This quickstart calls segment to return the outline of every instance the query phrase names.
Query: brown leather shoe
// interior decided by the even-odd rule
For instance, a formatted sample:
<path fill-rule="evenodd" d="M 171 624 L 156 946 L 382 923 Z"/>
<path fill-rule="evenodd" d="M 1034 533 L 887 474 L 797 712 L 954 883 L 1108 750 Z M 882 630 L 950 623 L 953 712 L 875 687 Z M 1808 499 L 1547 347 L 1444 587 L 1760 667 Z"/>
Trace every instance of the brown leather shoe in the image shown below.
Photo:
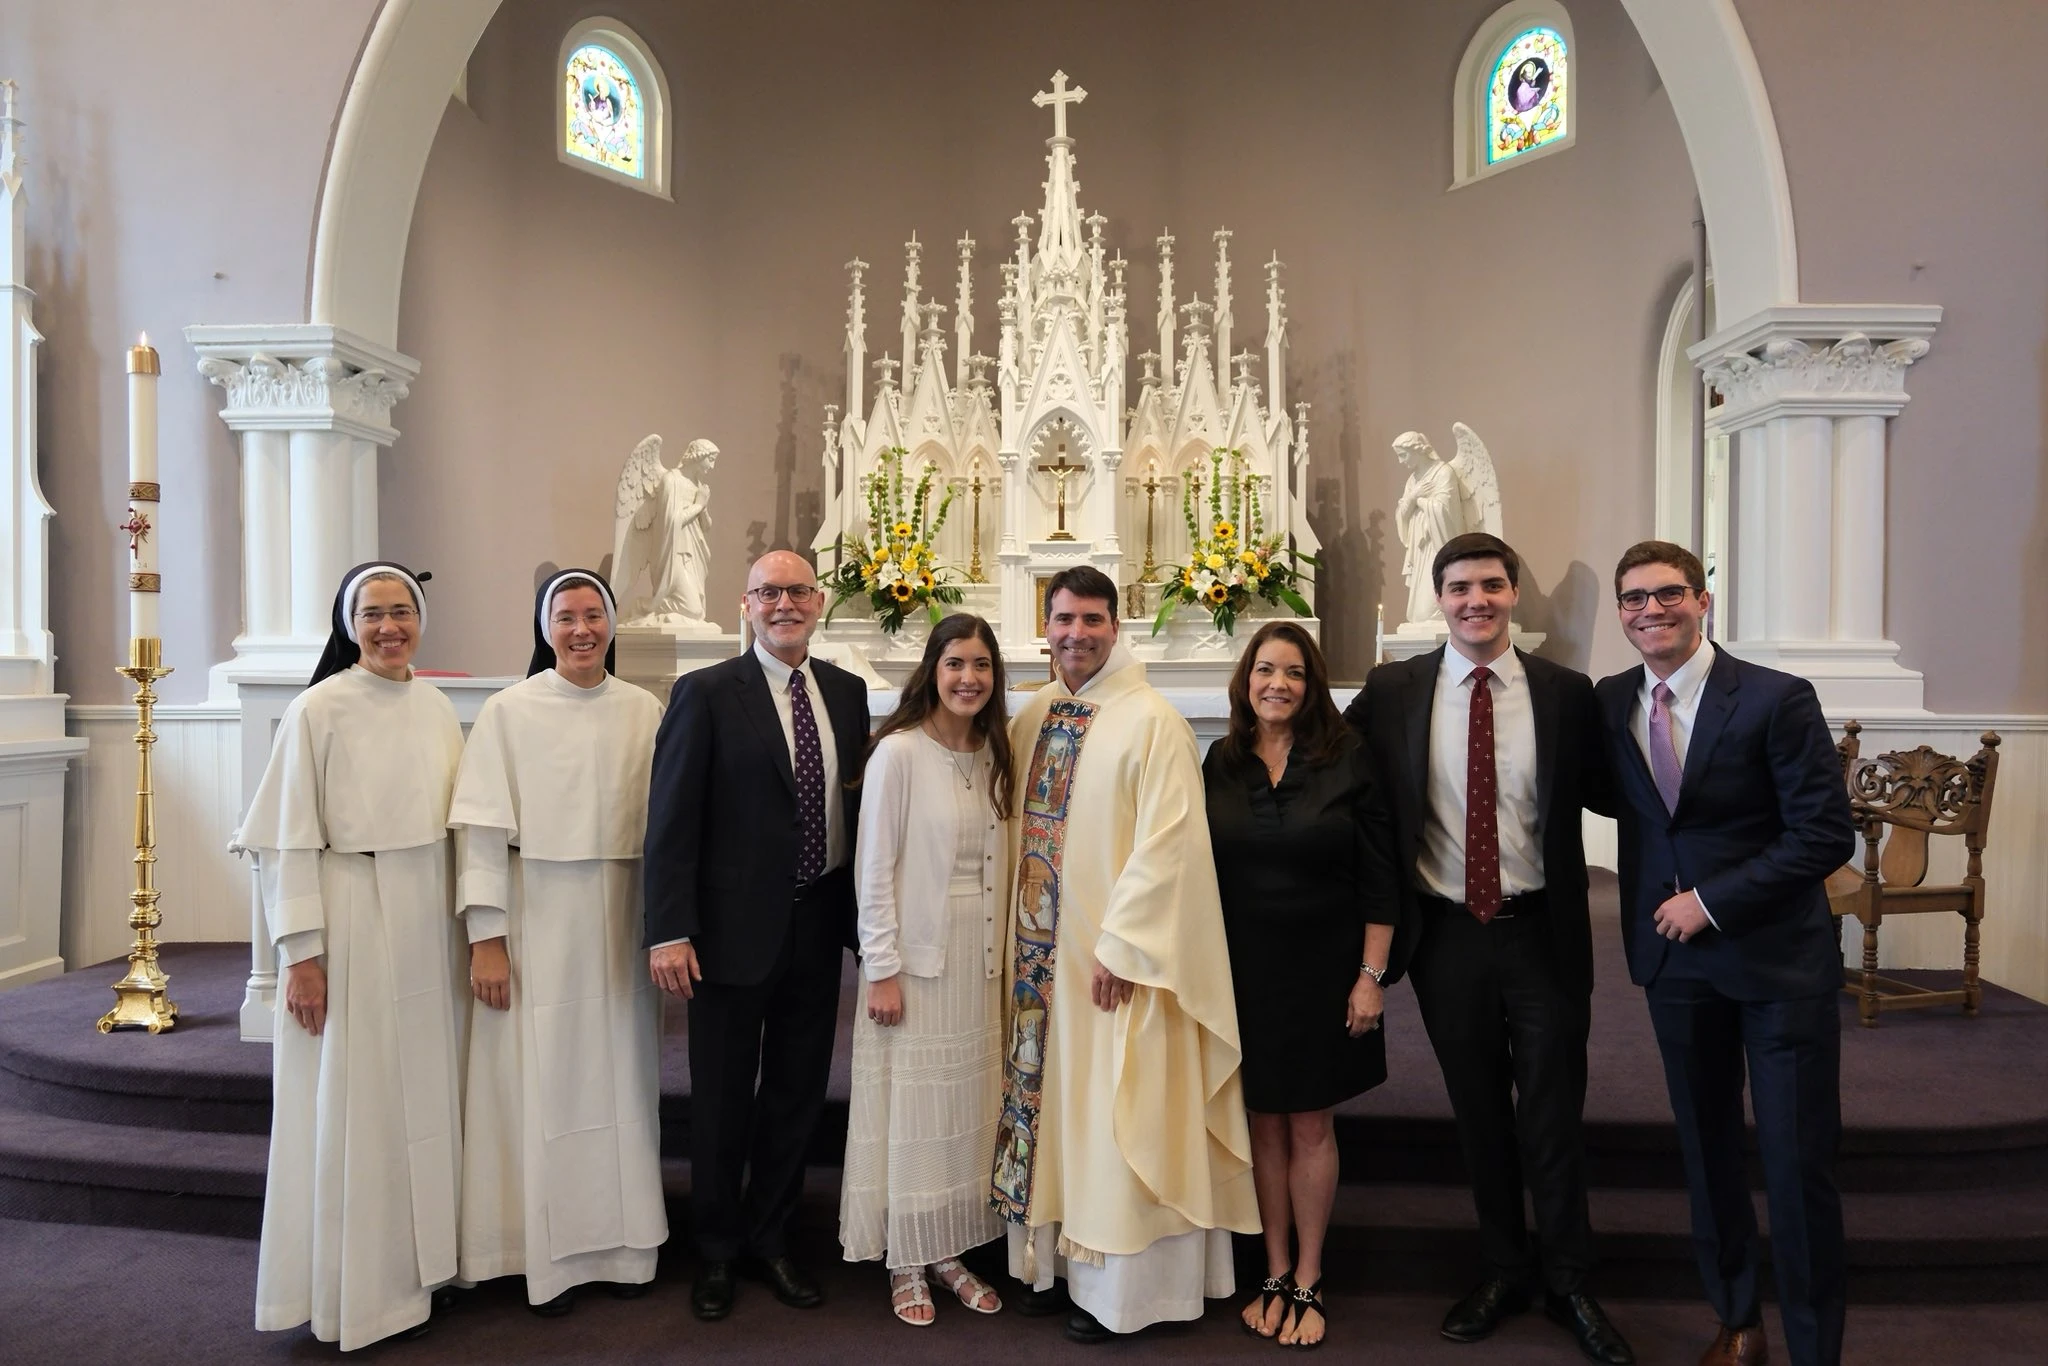
<path fill-rule="evenodd" d="M 1716 1340 L 1700 1360 L 1700 1366 L 1765 1366 L 1769 1359 L 1767 1342 L 1763 1325 L 1759 1323 L 1745 1328 L 1720 1327 Z"/>

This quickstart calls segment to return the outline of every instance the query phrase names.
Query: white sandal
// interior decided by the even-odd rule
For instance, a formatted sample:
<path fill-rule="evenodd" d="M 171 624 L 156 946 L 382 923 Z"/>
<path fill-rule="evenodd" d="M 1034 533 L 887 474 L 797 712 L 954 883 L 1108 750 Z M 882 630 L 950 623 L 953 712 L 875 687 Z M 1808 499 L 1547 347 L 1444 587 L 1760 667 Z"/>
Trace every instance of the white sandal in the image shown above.
<path fill-rule="evenodd" d="M 1001 1311 L 1001 1302 L 993 1287 L 968 1270 L 958 1258 L 931 1263 L 930 1270 L 943 1286 L 955 1295 L 964 1306 L 978 1313 L 993 1314 Z M 985 1307 L 981 1302 L 985 1296 L 991 1302 Z"/>
<path fill-rule="evenodd" d="M 930 1326 L 936 1319 L 935 1305 L 931 1297 L 923 1268 L 912 1268 L 907 1270 L 890 1272 L 891 1308 L 897 1318 L 908 1325 L 917 1327 Z M 933 1310 L 933 1317 L 921 1319 L 907 1317 L 905 1311 L 920 1306 Z"/>

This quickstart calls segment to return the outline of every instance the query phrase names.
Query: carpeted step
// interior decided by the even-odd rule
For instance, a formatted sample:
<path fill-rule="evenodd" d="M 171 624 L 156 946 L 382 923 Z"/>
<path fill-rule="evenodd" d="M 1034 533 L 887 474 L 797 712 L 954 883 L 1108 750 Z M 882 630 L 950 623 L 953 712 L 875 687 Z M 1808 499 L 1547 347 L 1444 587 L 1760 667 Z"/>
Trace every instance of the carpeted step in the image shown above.
<path fill-rule="evenodd" d="M 0 1108 L 0 1216 L 50 1221 L 137 1226 L 253 1237 L 258 1231 L 268 1152 L 268 1135 L 191 1132 L 153 1133 L 139 1128 Z"/>

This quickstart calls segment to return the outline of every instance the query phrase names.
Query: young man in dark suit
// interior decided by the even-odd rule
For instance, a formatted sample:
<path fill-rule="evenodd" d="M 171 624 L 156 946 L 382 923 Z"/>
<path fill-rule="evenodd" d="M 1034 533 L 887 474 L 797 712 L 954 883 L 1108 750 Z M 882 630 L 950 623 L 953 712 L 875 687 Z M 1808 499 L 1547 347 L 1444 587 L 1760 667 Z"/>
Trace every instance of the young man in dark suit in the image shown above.
<path fill-rule="evenodd" d="M 823 1105 L 837 1020 L 843 948 L 851 943 L 855 911 L 851 870 L 858 796 L 846 783 L 858 773 L 870 725 L 866 689 L 857 677 L 807 655 L 825 600 L 810 564 L 792 552 L 777 550 L 754 562 L 741 606 L 755 634 L 755 647 L 735 659 L 680 677 L 657 735 L 643 866 L 651 979 L 665 992 L 688 1001 L 691 1096 L 692 1211 L 701 1264 L 691 1294 L 699 1318 L 722 1319 L 732 1306 L 734 1264 L 741 1256 L 783 1303 L 808 1309 L 822 1302 L 821 1290 L 788 1256 L 786 1229 L 802 1188 L 805 1152 Z"/>
<path fill-rule="evenodd" d="M 1760 1249 L 1743 1153 L 1745 1067 L 1768 1191 L 1772 1253 L 1790 1355 L 1799 1365 L 1840 1362 L 1845 1308 L 1844 1230 L 1833 1166 L 1839 1134 L 1839 952 L 1822 880 L 1854 851 L 1854 830 L 1836 751 L 1813 687 L 1802 679 L 1740 660 L 1704 639 L 1702 626 L 1710 605 L 1701 561 L 1676 544 L 1647 540 L 1624 552 L 1614 575 L 1621 626 L 1644 663 L 1598 684 L 1619 820 L 1621 923 L 1632 979 L 1646 989 L 1688 1177 L 1697 1261 L 1721 1328 L 1701 1365 L 1767 1361 L 1757 1280 Z"/>
<path fill-rule="evenodd" d="M 1394 799 L 1403 910 L 1386 977 L 1408 971 L 1445 1079 L 1473 1188 L 1487 1275 L 1446 1317 L 1441 1332 L 1455 1342 L 1479 1341 L 1543 1289 L 1548 1314 L 1574 1334 L 1586 1356 L 1618 1366 L 1634 1361 L 1631 1350 L 1583 1285 L 1593 1263 L 1582 1130 L 1592 973 L 1582 806 L 1603 802 L 1604 754 L 1591 683 L 1584 675 L 1511 648 L 1509 622 L 1518 598 L 1519 557 L 1498 537 L 1476 532 L 1447 541 L 1432 565 L 1434 587 L 1450 631 L 1446 648 L 1374 669 L 1346 715 L 1365 740 Z M 1533 1198 L 1538 1238 L 1531 1242 L 1524 1213 L 1524 1186 Z"/>

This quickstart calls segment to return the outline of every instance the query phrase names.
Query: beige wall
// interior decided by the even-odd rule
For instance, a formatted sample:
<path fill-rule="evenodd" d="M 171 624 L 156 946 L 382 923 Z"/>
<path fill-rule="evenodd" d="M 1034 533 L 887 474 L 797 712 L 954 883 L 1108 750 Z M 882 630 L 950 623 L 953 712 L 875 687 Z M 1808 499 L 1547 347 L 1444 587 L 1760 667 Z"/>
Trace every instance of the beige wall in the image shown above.
<path fill-rule="evenodd" d="M 2048 483 L 2044 483 L 2044 378 L 2048 378 L 2048 160 L 2028 151 L 2028 131 L 2038 126 L 2041 73 L 2048 60 L 2048 5 L 1998 0 L 1736 0 L 1773 103 L 1790 180 L 1800 248 L 1802 293 L 1808 301 L 1938 303 L 1945 313 L 1930 354 L 1908 372 L 1909 407 L 1893 424 L 1888 521 L 1888 627 L 1908 666 L 1925 671 L 1927 706 L 1948 712 L 2048 711 Z"/>
<path fill-rule="evenodd" d="M 172 703 L 203 697 L 207 667 L 226 657 L 239 626 L 239 467 L 234 440 L 218 417 L 220 392 L 205 384 L 181 332 L 188 324 L 303 321 L 315 206 L 331 128 L 376 0 L 180 0 L 175 4 L 106 0 L 13 0 L 0 5 L 0 74 L 19 82 L 31 209 L 29 274 L 43 346 L 39 389 L 41 484 L 56 513 L 51 557 L 59 687 L 83 703 L 120 701 L 133 691 L 112 669 L 125 656 L 127 540 L 113 529 L 125 516 L 127 486 L 125 349 L 145 330 L 162 353 L 161 413 L 163 628 L 172 675 L 159 690 Z"/>
<path fill-rule="evenodd" d="M 1492 2 L 1295 6 L 1297 21 L 1260 23 L 1230 3 L 1052 4 L 1026 25 L 1010 9 L 913 1 L 852 7 L 615 5 L 664 62 L 677 104 L 676 201 L 669 205 L 563 167 L 552 152 L 552 67 L 562 29 L 585 8 L 510 0 L 473 55 L 469 107 L 451 103 L 428 166 L 410 243 L 398 345 L 423 362 L 422 380 L 394 418 L 403 435 L 385 467 L 382 534 L 390 554 L 437 569 L 432 663 L 484 673 L 519 666 L 536 565 L 597 562 L 610 548 L 611 483 L 627 450 L 647 431 L 719 441 L 711 601 L 730 626 L 749 551 L 806 535 L 800 495 L 817 489 L 820 407 L 841 397 L 845 259 L 870 260 L 869 356 L 897 348 L 902 247 L 913 227 L 929 245 L 924 287 L 951 303 L 952 244 L 965 228 L 981 242 L 977 279 L 980 348 L 993 353 L 997 268 L 1018 211 L 1037 212 L 1047 116 L 1028 102 L 1058 65 L 1092 93 L 1072 116 L 1084 208 L 1108 215 L 1107 239 L 1133 261 L 1133 351 L 1153 345 L 1155 235 L 1169 225 L 1179 238 L 1179 296 L 1212 294 L 1210 231 L 1233 228 L 1238 347 L 1264 337 L 1260 263 L 1276 249 L 1289 266 L 1293 398 L 1311 401 L 1314 466 L 1333 554 L 1322 600 L 1340 673 L 1357 676 L 1368 659 L 1372 605 L 1383 592 L 1399 620 L 1398 553 L 1384 519 L 1400 488 L 1388 441 L 1421 426 L 1448 452 L 1453 420 L 1473 423 L 1500 462 L 1511 536 L 1530 561 L 1523 617 L 1571 664 L 1618 664 L 1618 637 L 1590 655 L 1600 567 L 1650 519 L 1654 349 L 1689 250 L 1692 186 L 1681 140 L 1648 58 L 1616 0 L 1584 0 L 1572 8 L 1585 70 L 1576 149 L 1450 195 L 1450 88 L 1463 47 Z"/>
<path fill-rule="evenodd" d="M 1581 145 L 1542 164 L 1448 196 L 1448 90 L 1462 45 L 1488 4 L 1290 3 L 1262 15 L 1216 3 L 1073 5 L 1027 23 L 1008 5 L 611 6 L 665 57 L 680 105 L 677 204 L 657 206 L 553 166 L 538 103 L 514 116 L 512 82 L 544 74 L 558 30 L 594 7 L 512 0 L 472 72 L 475 114 L 451 105 L 419 203 L 402 341 L 428 362 L 384 477 L 387 550 L 437 564 L 475 627 L 437 615 L 435 662 L 482 670 L 514 667 L 533 565 L 603 554 L 609 483 L 624 452 L 646 430 L 713 434 L 734 458 L 719 467 L 717 600 L 731 600 L 754 520 L 777 537 L 776 460 L 814 487 L 816 411 L 839 390 L 840 263 L 855 252 L 885 267 L 869 340 L 878 350 L 894 326 L 888 284 L 910 226 L 947 243 L 966 226 L 991 250 L 1018 209 L 1034 209 L 1041 114 L 1022 102 L 1060 64 L 1095 92 L 1075 117 L 1084 195 L 1131 257 L 1168 223 L 1188 250 L 1220 221 L 1236 228 L 1241 296 L 1269 249 L 1290 261 L 1298 395 L 1314 402 L 1318 478 L 1336 480 L 1332 643 L 1354 670 L 1387 555 L 1384 516 L 1398 488 L 1384 442 L 1402 427 L 1474 422 L 1503 460 L 1512 536 L 1531 558 L 1530 623 L 1558 633 L 1560 658 L 1602 670 L 1624 657 L 1597 603 L 1604 562 L 1650 518 L 1651 352 L 1685 254 L 1686 171 L 1656 78 L 1615 0 L 1571 4 L 1587 68 Z M 188 323 L 303 321 L 314 208 L 332 122 L 377 0 L 28 0 L 0 7 L 0 73 L 19 79 L 29 141 L 45 489 L 58 509 L 53 559 L 61 686 L 90 702 L 126 694 L 110 670 L 121 640 L 122 348 L 144 327 L 162 340 L 169 698 L 194 699 L 238 627 L 237 470 L 232 441 L 177 332 Z M 1890 628 L 1941 710 L 2047 711 L 2042 386 L 2048 370 L 2047 166 L 2012 153 L 2048 52 L 2048 8 L 1989 0 L 1737 0 L 1771 95 L 1789 170 L 1808 300 L 1941 302 L 1948 314 L 1896 429 L 1891 506 Z M 1237 148 L 1268 157 L 1228 186 L 1217 182 L 1217 153 Z M 1533 315 L 1563 328 L 1566 345 L 1518 350 Z M 589 266 L 575 290 L 557 268 L 565 253 Z M 547 334 L 514 328 L 530 311 L 557 324 Z M 983 318 L 993 320 L 993 268 L 981 282 Z"/>

